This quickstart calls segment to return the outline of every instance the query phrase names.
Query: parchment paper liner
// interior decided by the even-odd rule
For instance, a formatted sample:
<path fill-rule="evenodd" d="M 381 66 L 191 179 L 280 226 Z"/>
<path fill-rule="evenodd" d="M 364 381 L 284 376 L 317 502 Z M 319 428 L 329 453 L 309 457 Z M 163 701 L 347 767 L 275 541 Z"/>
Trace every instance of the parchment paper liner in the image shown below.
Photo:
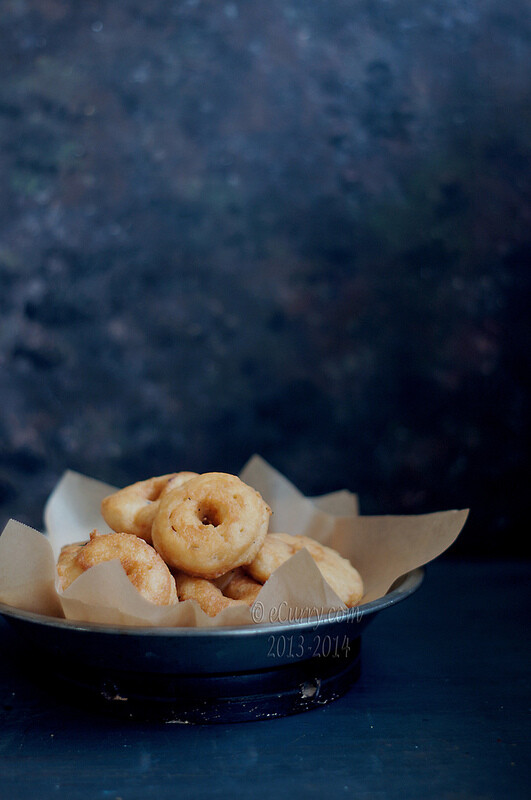
<path fill-rule="evenodd" d="M 323 616 L 331 610 L 346 608 L 324 579 L 307 551 L 301 550 L 274 573 L 261 590 L 252 608 L 236 607 L 226 609 L 213 619 L 205 614 L 194 601 L 181 602 L 171 607 L 156 606 L 143 598 L 128 580 L 118 560 L 100 564 L 83 574 L 63 593 L 57 592 L 55 563 L 62 545 L 86 540 L 93 527 L 103 533 L 110 532 L 100 514 L 100 501 L 115 488 L 71 471 L 65 473 L 50 496 L 45 509 L 46 536 L 14 520 L 9 521 L 0 539 L 0 601 L 20 609 L 87 622 L 140 626 L 218 627 L 276 621 L 280 618 L 290 620 L 314 614 Z M 469 511 L 450 511 L 414 516 L 358 516 L 357 496 L 345 490 L 315 498 L 306 498 L 283 476 L 258 456 L 253 456 L 241 473 L 241 479 L 258 490 L 273 510 L 269 531 L 307 535 L 336 549 L 358 569 L 364 581 L 366 602 L 382 597 L 398 577 L 438 556 L 456 540 Z"/>

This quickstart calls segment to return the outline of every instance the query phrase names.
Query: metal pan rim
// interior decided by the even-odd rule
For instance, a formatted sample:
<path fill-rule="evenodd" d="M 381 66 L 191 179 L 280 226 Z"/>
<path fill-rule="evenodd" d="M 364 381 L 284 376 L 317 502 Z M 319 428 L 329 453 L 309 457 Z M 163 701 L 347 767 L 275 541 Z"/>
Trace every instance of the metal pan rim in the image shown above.
<path fill-rule="evenodd" d="M 0 616 L 37 623 L 43 626 L 82 632 L 95 632 L 103 634 L 151 637 L 191 637 L 256 636 L 266 633 L 285 632 L 291 628 L 302 631 L 333 622 L 356 622 L 395 604 L 404 599 L 418 589 L 424 578 L 424 568 L 418 567 L 395 581 L 394 587 L 384 597 L 342 612 L 327 614 L 322 618 L 316 616 L 287 622 L 263 623 L 239 626 L 210 628 L 188 627 L 159 627 L 118 625 L 82 622 L 38 614 L 34 612 L 21 610 L 0 602 Z"/>

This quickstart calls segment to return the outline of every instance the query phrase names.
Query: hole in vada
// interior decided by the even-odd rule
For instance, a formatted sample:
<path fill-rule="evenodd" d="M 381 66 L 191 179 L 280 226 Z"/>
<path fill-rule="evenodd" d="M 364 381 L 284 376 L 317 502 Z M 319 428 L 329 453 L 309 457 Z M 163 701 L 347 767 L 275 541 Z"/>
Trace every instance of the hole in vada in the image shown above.
<path fill-rule="evenodd" d="M 222 520 L 219 509 L 210 502 L 206 501 L 199 504 L 197 514 L 199 519 L 203 525 L 212 525 L 214 528 L 221 524 Z"/>

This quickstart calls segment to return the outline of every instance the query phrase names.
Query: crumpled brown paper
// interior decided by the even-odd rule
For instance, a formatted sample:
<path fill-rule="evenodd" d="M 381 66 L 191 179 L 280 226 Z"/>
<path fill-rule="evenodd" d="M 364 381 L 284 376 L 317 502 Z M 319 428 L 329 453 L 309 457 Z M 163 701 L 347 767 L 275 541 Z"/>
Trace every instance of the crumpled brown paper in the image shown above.
<path fill-rule="evenodd" d="M 87 622 L 137 626 L 190 627 L 214 627 L 273 622 L 325 614 L 333 610 L 344 610 L 345 606 L 326 582 L 306 550 L 299 551 L 272 575 L 263 587 L 252 607 L 231 607 L 212 618 L 202 611 L 195 601 L 185 601 L 170 607 L 157 606 L 144 599 L 128 580 L 119 561 L 102 563 L 84 573 L 64 592 L 57 592 L 55 562 L 64 544 L 86 540 L 93 527 L 103 533 L 110 532 L 100 513 L 100 501 L 115 488 L 74 472 L 66 472 L 50 496 L 45 509 L 46 537 L 21 523 L 11 520 L 0 538 L 0 602 L 25 610 Z M 357 496 L 345 490 L 314 498 L 305 497 L 283 476 L 260 457 L 254 455 L 241 472 L 242 480 L 257 489 L 273 510 L 269 531 L 306 535 L 334 548 L 357 568 L 365 583 L 364 603 L 382 597 L 398 577 L 438 556 L 455 541 L 466 520 L 468 511 L 450 511 L 414 516 L 359 516 Z"/>

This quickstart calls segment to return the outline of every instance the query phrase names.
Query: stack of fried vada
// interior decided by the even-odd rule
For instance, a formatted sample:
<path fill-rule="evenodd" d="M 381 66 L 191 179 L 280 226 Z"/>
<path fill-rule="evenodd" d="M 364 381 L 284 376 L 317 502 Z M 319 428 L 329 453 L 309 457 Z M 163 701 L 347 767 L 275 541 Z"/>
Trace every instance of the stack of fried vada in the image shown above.
<path fill-rule="evenodd" d="M 363 595 L 362 580 L 353 566 L 336 552 L 306 537 L 267 533 L 271 511 L 259 493 L 232 474 L 177 472 L 138 482 L 107 496 L 101 503 L 102 516 L 114 533 L 102 534 L 93 531 L 88 542 L 65 546 L 61 552 L 57 566 L 60 589 L 64 590 L 85 571 L 96 564 L 114 559 L 120 560 L 128 578 L 145 598 L 158 605 L 168 605 L 193 598 L 209 616 L 215 616 L 226 607 L 252 605 L 262 586 L 274 571 L 297 551 L 306 548 L 329 584 L 348 607 L 358 605 Z"/>

